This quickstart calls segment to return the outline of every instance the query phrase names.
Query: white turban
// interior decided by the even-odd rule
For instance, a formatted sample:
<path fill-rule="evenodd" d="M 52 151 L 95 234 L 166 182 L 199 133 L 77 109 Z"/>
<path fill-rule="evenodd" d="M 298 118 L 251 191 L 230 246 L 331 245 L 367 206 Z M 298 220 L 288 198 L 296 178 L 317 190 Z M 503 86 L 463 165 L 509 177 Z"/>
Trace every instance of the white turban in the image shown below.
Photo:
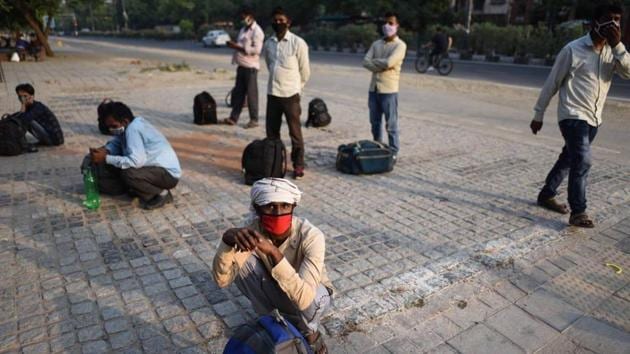
<path fill-rule="evenodd" d="M 277 203 L 282 203 L 297 204 L 301 199 L 302 193 L 296 185 L 286 179 L 278 178 L 264 178 L 254 183 L 252 187 L 250 197 L 251 195 L 252 206 L 255 205 L 261 206 L 276 202 Z"/>

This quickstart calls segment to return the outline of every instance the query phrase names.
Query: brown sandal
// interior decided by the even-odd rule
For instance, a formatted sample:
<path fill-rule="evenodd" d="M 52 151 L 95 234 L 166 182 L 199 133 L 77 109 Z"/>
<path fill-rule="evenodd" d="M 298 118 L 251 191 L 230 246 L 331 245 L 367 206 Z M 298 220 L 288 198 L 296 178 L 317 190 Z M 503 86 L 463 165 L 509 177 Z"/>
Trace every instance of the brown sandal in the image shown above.
<path fill-rule="evenodd" d="M 546 209 L 562 214 L 567 214 L 569 213 L 569 209 L 567 205 L 562 203 L 559 203 L 554 197 L 544 200 L 538 199 L 538 205 Z"/>
<path fill-rule="evenodd" d="M 222 120 L 221 123 L 226 125 L 230 125 L 231 126 L 236 125 L 236 122 L 230 118 L 226 118 Z"/>
<path fill-rule="evenodd" d="M 313 353 L 318 354 L 327 354 L 328 352 L 325 342 L 324 342 L 322 334 L 319 331 L 314 333 L 317 335 L 317 336 L 315 340 L 311 342 L 309 340 L 309 346 L 310 346 Z"/>
<path fill-rule="evenodd" d="M 586 213 L 580 213 L 576 214 L 570 215 L 569 224 L 576 227 L 589 228 L 593 228 L 595 227 L 594 223 Z"/>

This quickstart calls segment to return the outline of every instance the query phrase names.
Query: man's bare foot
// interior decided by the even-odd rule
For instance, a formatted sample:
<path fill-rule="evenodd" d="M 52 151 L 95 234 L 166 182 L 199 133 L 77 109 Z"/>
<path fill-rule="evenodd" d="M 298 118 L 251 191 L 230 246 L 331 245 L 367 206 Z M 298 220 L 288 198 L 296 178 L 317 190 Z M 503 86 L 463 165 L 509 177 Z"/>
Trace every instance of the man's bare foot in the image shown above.
<path fill-rule="evenodd" d="M 306 339 L 312 350 L 315 354 L 326 354 L 328 353 L 322 334 L 318 331 L 310 334 L 306 336 Z"/>

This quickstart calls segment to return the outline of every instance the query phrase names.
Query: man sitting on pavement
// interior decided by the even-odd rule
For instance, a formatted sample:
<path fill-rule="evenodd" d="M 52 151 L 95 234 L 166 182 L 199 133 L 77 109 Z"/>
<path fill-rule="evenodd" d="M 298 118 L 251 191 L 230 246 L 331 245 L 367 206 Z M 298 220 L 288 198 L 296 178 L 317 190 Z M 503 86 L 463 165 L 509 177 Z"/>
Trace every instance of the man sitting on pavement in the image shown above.
<path fill-rule="evenodd" d="M 20 117 L 25 127 L 37 140 L 37 145 L 58 146 L 64 144 L 64 135 L 58 120 L 54 114 L 47 106 L 40 102 L 35 100 L 35 91 L 33 86 L 27 83 L 18 85 L 15 90 L 21 103 Z"/>
<path fill-rule="evenodd" d="M 586 194 L 587 178 L 591 165 L 591 145 L 602 122 L 602 112 L 614 73 L 625 79 L 630 79 L 630 56 L 621 40 L 621 22 L 623 11 L 622 5 L 604 3 L 595 7 L 592 19 L 592 30 L 586 35 L 567 44 L 560 52 L 541 92 L 535 107 L 535 115 L 530 125 L 533 135 L 542 129 L 544 113 L 554 95 L 559 91 L 558 114 L 559 125 L 565 144 L 557 161 L 547 176 L 545 183 L 538 196 L 538 204 L 545 208 L 564 214 L 569 213 L 569 208 L 555 199 L 559 187 L 568 174 L 568 199 L 571 213 L 568 224 L 579 227 L 594 228 L 594 223 L 586 213 L 587 203 Z"/>
<path fill-rule="evenodd" d="M 105 105 L 103 111 L 104 121 L 109 130 L 115 137 L 103 147 L 95 149 L 90 148 L 90 157 L 84 161 L 84 166 L 90 162 L 96 165 L 99 189 L 104 194 L 119 195 L 127 192 L 140 198 L 144 203 L 144 207 L 149 210 L 159 208 L 174 200 L 169 190 L 177 185 L 182 173 L 178 159 L 175 152 L 165 137 L 143 117 L 135 117 L 129 107 L 121 102 L 110 102 Z"/>
<path fill-rule="evenodd" d="M 213 276 L 220 287 L 226 287 L 234 281 L 240 290 L 251 302 L 258 315 L 266 315 L 276 308 L 302 332 L 316 353 L 326 353 L 326 348 L 321 334 L 318 330 L 320 319 L 331 304 L 332 286 L 327 276 L 324 263 L 325 249 L 325 237 L 322 232 L 305 219 L 293 216 L 293 212 L 301 197 L 301 191 L 289 180 L 277 178 L 266 178 L 256 182 L 251 189 L 251 206 L 254 219 L 247 227 L 229 229 L 224 233 L 213 262 Z"/>

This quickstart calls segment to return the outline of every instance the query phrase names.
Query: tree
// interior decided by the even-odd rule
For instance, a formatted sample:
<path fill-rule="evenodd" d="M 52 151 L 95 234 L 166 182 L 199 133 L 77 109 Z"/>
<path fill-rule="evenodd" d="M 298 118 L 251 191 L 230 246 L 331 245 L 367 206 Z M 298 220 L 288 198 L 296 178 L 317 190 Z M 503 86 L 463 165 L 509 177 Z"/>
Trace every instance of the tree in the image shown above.
<path fill-rule="evenodd" d="M 14 29 L 28 26 L 33 30 L 38 40 L 44 48 L 47 56 L 55 56 L 48 42 L 48 35 L 50 24 L 60 5 L 60 0 L 33 0 L 29 1 L 21 0 L 1 0 L 0 13 L 0 18 L 2 18 L 2 23 L 7 27 Z M 44 15 L 48 15 L 48 23 L 43 23 L 42 19 Z"/>

